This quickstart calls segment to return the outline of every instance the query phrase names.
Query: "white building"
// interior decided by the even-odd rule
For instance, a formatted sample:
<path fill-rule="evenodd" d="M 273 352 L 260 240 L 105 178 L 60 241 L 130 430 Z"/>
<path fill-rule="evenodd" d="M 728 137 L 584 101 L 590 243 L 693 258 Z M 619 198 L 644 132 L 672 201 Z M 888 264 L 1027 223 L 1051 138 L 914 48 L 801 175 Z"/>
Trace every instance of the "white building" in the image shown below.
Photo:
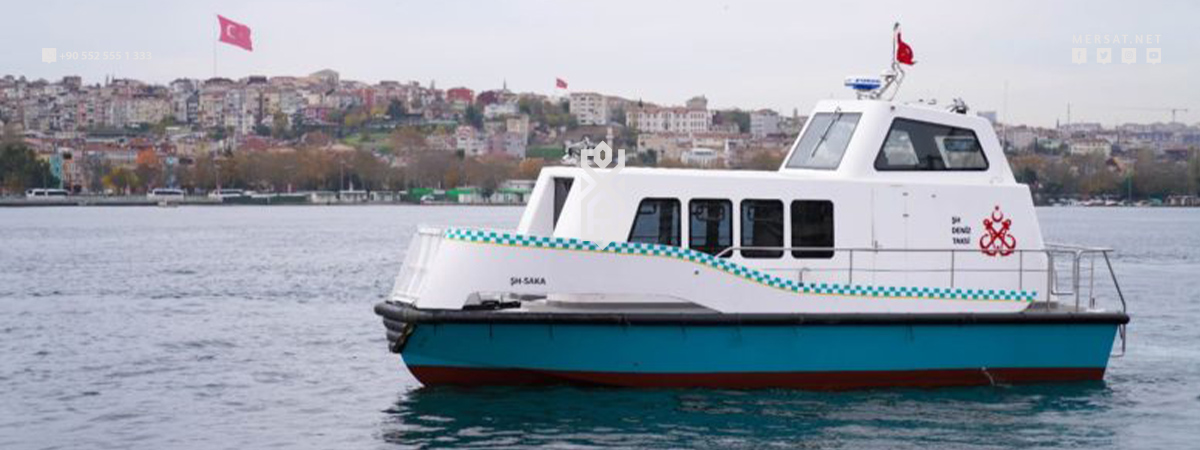
<path fill-rule="evenodd" d="M 518 116 L 506 118 L 505 124 L 506 122 L 505 128 L 507 132 L 516 134 L 527 141 L 530 133 L 530 123 L 528 115 L 520 115 Z"/>
<path fill-rule="evenodd" d="M 720 154 L 718 151 L 706 148 L 694 148 L 682 153 L 681 160 L 684 164 L 691 166 L 706 167 L 714 167 L 720 162 Z"/>
<path fill-rule="evenodd" d="M 1002 137 L 1009 147 L 1016 150 L 1023 150 L 1033 146 L 1037 138 L 1037 134 L 1031 129 L 1027 127 L 1013 127 L 1003 130 Z"/>
<path fill-rule="evenodd" d="M 467 156 L 477 156 L 482 154 L 487 150 L 486 142 L 475 128 L 467 125 L 461 125 L 456 128 L 454 137 L 456 150 L 460 151 Z"/>
<path fill-rule="evenodd" d="M 682 133 L 705 132 L 712 127 L 712 116 L 707 109 L 692 109 L 684 107 L 663 108 L 655 107 L 643 107 L 627 114 L 627 126 L 634 128 L 641 132 L 659 133 L 666 132 Z"/>
<path fill-rule="evenodd" d="M 1067 123 L 1069 124 L 1064 124 L 1059 127 L 1059 131 L 1067 133 L 1092 133 L 1101 131 L 1104 128 L 1098 123 Z"/>
<path fill-rule="evenodd" d="M 519 110 L 518 105 L 514 100 L 514 102 L 494 103 L 485 106 L 483 110 L 484 117 L 487 119 L 493 119 L 505 116 L 514 115 L 518 114 Z M 573 106 L 571 110 L 575 110 Z"/>
<path fill-rule="evenodd" d="M 767 136 L 780 133 L 780 116 L 774 111 L 767 109 L 755 111 L 750 114 L 750 133 L 753 138 L 763 138 Z"/>
<path fill-rule="evenodd" d="M 1107 158 L 1111 156 L 1111 145 L 1108 141 L 1100 139 L 1077 139 L 1070 142 L 1069 150 L 1072 155 L 1081 155 L 1100 154 Z"/>
<path fill-rule="evenodd" d="M 575 117 L 580 125 L 606 125 L 608 122 L 609 112 L 608 103 L 604 95 L 596 93 L 582 92 L 570 93 L 570 114 Z"/>
<path fill-rule="evenodd" d="M 150 96 L 136 96 L 127 103 L 127 108 L 126 125 L 147 124 L 154 124 L 159 122 L 164 118 L 172 115 L 172 110 L 170 101 L 166 98 Z"/>

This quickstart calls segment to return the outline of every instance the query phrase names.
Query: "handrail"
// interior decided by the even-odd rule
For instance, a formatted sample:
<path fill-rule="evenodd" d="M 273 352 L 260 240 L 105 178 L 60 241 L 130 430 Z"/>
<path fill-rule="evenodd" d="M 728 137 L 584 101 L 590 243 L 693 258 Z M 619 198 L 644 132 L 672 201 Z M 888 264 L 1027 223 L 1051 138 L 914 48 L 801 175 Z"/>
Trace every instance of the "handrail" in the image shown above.
<path fill-rule="evenodd" d="M 979 253 L 980 249 L 974 248 L 918 248 L 854 247 L 819 247 L 807 246 L 803 247 L 781 246 L 730 246 L 713 256 L 720 257 L 732 256 L 732 252 L 745 250 L 756 251 L 803 251 L 864 252 L 879 253 L 894 252 L 898 253 L 911 252 L 927 253 L 942 252 L 967 253 Z M 1110 248 L 1096 247 L 1058 248 L 1058 244 L 1048 244 L 1042 249 L 1013 249 L 1012 253 L 1030 253 L 1063 252 L 1079 250 L 1089 252 L 1114 251 Z"/>
<path fill-rule="evenodd" d="M 981 269 L 960 267 L 955 256 L 959 253 L 978 253 L 979 249 L 969 248 L 893 248 L 849 247 L 731 246 L 716 254 L 717 257 L 729 257 L 744 251 L 775 251 L 779 252 L 812 251 L 832 252 L 836 254 L 848 254 L 846 267 L 756 267 L 760 270 L 771 271 L 796 271 L 802 283 L 804 272 L 847 272 L 847 284 L 853 284 L 855 272 L 880 273 L 949 273 L 949 286 L 955 287 L 957 273 L 1017 273 L 1019 290 L 1024 290 L 1025 272 L 1045 273 L 1047 281 L 1046 302 L 1052 302 L 1056 298 L 1073 297 L 1076 310 L 1081 310 L 1081 296 L 1083 292 L 1083 277 L 1087 276 L 1087 308 L 1096 309 L 1095 274 L 1095 260 L 1097 255 L 1102 256 L 1119 300 L 1122 314 L 1127 314 L 1127 302 L 1119 283 L 1109 255 L 1115 250 L 1105 247 L 1095 247 L 1047 242 L 1042 249 L 1015 249 L 1011 251 L 1017 255 L 1017 268 L 993 268 Z M 948 253 L 950 257 L 949 268 L 898 268 L 856 267 L 854 255 L 860 252 L 875 254 L 886 253 Z M 1059 279 L 1058 258 L 1067 258 L 1070 263 L 1070 290 L 1065 290 Z M 1028 269 L 1024 256 L 1028 253 L 1043 254 L 1046 258 L 1045 268 Z M 1124 356 L 1126 349 L 1126 326 L 1122 324 L 1117 327 L 1121 343 L 1120 353 L 1112 356 L 1117 357 Z M 1088 263 L 1086 276 L 1082 267 L 1085 257 Z"/>

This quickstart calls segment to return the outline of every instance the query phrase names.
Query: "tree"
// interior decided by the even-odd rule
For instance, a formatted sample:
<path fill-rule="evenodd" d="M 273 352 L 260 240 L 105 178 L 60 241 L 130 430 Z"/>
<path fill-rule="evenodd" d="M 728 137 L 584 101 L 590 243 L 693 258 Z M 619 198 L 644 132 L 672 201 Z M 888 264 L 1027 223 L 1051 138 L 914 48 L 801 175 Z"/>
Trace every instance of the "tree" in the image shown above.
<path fill-rule="evenodd" d="M 545 160 L 540 158 L 529 158 L 521 161 L 518 165 L 516 173 L 516 178 L 521 179 L 537 179 L 541 170 L 545 164 Z"/>
<path fill-rule="evenodd" d="M 232 129 L 228 127 L 215 127 L 210 130 L 208 134 L 209 140 L 214 141 L 220 141 L 225 139 L 229 136 L 233 134 Z"/>
<path fill-rule="evenodd" d="M 1188 180 L 1188 193 L 1192 195 L 1200 194 L 1200 150 L 1194 149 L 1191 152 L 1187 168 Z"/>
<path fill-rule="evenodd" d="M 393 99 L 389 104 L 386 111 L 386 115 L 393 120 L 398 120 L 404 117 L 408 113 L 403 103 L 397 99 Z"/>
<path fill-rule="evenodd" d="M 103 181 L 104 177 L 112 168 L 111 163 L 98 154 L 91 154 L 81 159 L 82 168 L 88 181 L 87 190 L 93 193 L 98 193 L 103 191 L 105 186 Z"/>
<path fill-rule="evenodd" d="M 289 136 L 289 124 L 287 115 L 277 111 L 272 115 L 271 136 L 277 139 L 282 139 Z"/>
<path fill-rule="evenodd" d="M 764 150 L 759 150 L 754 153 L 742 163 L 740 169 L 750 170 L 771 171 L 778 170 L 784 157 L 783 153 L 778 151 Z"/>
<path fill-rule="evenodd" d="M 170 115 L 162 116 L 162 119 L 151 127 L 151 131 L 156 135 L 161 136 L 166 136 L 166 129 L 177 124 L 174 116 Z"/>
<path fill-rule="evenodd" d="M 1138 196 L 1149 198 L 1161 198 L 1171 195 L 1188 193 L 1187 176 L 1187 169 L 1184 165 L 1166 161 L 1160 161 L 1154 151 L 1149 149 L 1143 149 L 1137 153 L 1134 168 L 1133 189 Z"/>
<path fill-rule="evenodd" d="M 361 107 L 352 107 L 346 111 L 341 120 L 344 130 L 340 130 L 339 136 L 343 135 L 347 132 L 352 132 L 357 130 L 368 120 L 368 111 Z"/>
<path fill-rule="evenodd" d="M 719 125 L 732 123 L 737 125 L 740 132 L 745 133 L 750 131 L 750 115 L 748 112 L 740 110 L 729 110 L 727 111 L 720 111 L 715 114 L 714 119 L 714 124 Z"/>
<path fill-rule="evenodd" d="M 154 187 L 162 185 L 162 179 L 163 171 L 161 162 L 153 150 L 144 150 L 138 153 L 136 160 L 136 166 L 134 170 L 141 187 L 148 191 Z"/>
<path fill-rule="evenodd" d="M 437 151 L 426 150 L 410 155 L 407 159 L 407 163 L 405 167 L 405 179 L 411 186 L 424 187 L 452 187 L 457 184 L 456 168 L 458 161 L 452 153 Z"/>
<path fill-rule="evenodd" d="M 33 150 L 21 142 L 16 140 L 3 143 L 0 149 L 0 191 L 15 193 L 20 193 L 26 189 L 38 187 L 56 187 L 60 184 L 58 178 L 53 175 L 47 162 L 39 159 Z"/>
<path fill-rule="evenodd" d="M 517 170 L 517 165 L 511 157 L 486 155 L 465 161 L 463 173 L 467 184 L 477 186 L 480 190 L 480 194 L 486 199 L 490 198 L 501 183 L 513 177 Z"/>
<path fill-rule="evenodd" d="M 1079 177 L 1079 192 L 1088 197 L 1119 193 L 1120 176 L 1108 167 L 1107 158 L 1099 154 L 1073 156 L 1069 162 L 1076 170 Z"/>
<path fill-rule="evenodd" d="M 364 190 L 378 190 L 385 187 L 384 182 L 388 174 L 388 167 L 385 162 L 370 151 L 361 149 L 355 151 L 349 158 L 347 175 L 349 179 L 355 182 L 356 188 Z"/>
<path fill-rule="evenodd" d="M 416 127 L 407 126 L 395 129 L 389 137 L 389 139 L 393 154 L 402 157 L 414 155 L 429 149 L 424 134 L 419 131 Z"/>
<path fill-rule="evenodd" d="M 627 113 L 624 107 L 617 107 L 611 114 L 611 118 L 613 122 L 623 125 L 625 125 L 627 121 Z"/>
<path fill-rule="evenodd" d="M 123 167 L 118 167 L 113 169 L 105 176 L 103 180 L 106 187 L 115 191 L 127 194 L 131 193 L 131 189 L 139 184 L 138 176 L 132 171 Z"/>
<path fill-rule="evenodd" d="M 482 129 L 484 118 L 482 114 L 475 105 L 468 105 L 464 113 L 464 119 L 466 123 L 477 129 Z"/>

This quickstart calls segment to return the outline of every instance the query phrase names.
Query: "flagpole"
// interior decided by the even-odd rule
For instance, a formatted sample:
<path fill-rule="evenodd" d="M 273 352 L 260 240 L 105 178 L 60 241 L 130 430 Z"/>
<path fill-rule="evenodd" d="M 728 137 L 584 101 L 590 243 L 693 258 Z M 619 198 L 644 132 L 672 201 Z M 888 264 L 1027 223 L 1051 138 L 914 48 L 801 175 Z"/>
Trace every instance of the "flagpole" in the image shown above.
<path fill-rule="evenodd" d="M 212 43 L 213 49 L 213 61 L 212 59 L 213 67 L 213 78 L 217 78 L 217 42 L 220 37 L 220 33 L 217 38 L 218 39 L 213 39 Z M 218 21 L 220 16 L 218 14 Z M 223 31 L 219 30 L 219 33 Z"/>

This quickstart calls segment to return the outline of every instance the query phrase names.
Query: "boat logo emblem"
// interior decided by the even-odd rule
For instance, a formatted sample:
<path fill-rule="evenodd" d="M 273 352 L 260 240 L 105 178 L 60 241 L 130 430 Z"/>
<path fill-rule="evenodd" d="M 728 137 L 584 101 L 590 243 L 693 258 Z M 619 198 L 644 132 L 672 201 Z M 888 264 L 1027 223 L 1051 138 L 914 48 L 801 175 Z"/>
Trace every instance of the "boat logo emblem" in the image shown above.
<path fill-rule="evenodd" d="M 984 232 L 979 241 L 979 245 L 983 253 L 989 256 L 1007 256 L 1012 254 L 1016 247 L 1016 238 L 1010 232 L 1012 220 L 1006 217 L 997 204 L 989 217 L 983 220 Z"/>

